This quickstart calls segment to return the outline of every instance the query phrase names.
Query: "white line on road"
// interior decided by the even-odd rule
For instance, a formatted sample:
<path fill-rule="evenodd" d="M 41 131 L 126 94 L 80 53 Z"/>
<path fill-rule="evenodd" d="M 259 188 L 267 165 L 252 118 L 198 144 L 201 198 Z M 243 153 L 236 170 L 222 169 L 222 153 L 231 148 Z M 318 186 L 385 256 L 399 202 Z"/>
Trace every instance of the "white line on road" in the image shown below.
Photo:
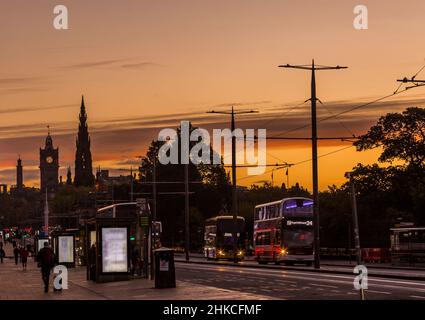
<path fill-rule="evenodd" d="M 335 289 L 339 287 L 336 286 L 328 285 L 317 284 L 309 283 L 309 285 L 314 286 L 320 287 L 333 288 Z"/>
<path fill-rule="evenodd" d="M 425 296 L 421 296 L 411 295 L 413 296 L 409 296 L 412 298 L 425 299 Z"/>
<path fill-rule="evenodd" d="M 384 291 L 370 290 L 369 289 L 365 291 L 367 293 L 368 292 L 382 294 L 390 295 L 392 293 Z"/>

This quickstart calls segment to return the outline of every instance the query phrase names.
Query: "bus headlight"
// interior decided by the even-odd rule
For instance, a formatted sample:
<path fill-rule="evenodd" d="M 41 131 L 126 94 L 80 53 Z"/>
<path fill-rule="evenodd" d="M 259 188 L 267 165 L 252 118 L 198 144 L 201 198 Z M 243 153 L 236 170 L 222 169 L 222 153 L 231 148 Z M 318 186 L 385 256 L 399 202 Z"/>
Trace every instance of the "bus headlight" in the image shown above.
<path fill-rule="evenodd" d="M 280 253 L 282 255 L 286 255 L 287 253 L 287 249 L 285 248 L 281 248 Z"/>

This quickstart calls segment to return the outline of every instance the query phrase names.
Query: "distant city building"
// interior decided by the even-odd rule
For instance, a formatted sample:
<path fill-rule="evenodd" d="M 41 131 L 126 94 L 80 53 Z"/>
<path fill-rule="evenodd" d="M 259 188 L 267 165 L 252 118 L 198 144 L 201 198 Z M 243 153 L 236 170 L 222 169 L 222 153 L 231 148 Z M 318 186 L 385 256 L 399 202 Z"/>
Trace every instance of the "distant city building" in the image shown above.
<path fill-rule="evenodd" d="M 13 194 L 17 195 L 21 195 L 25 189 L 25 187 L 23 183 L 23 170 L 22 161 L 20 157 L 19 157 L 17 161 L 16 172 L 16 184 L 11 186 L 10 189 L 10 193 Z"/>
<path fill-rule="evenodd" d="M 23 183 L 23 170 L 22 161 L 20 157 L 19 157 L 17 161 L 17 176 L 16 189 L 20 191 L 21 190 L 22 190 L 24 186 Z"/>
<path fill-rule="evenodd" d="M 74 185 L 79 186 L 93 186 L 95 181 L 92 169 L 92 158 L 90 148 L 90 139 L 88 131 L 87 121 L 87 117 L 84 100 L 84 97 L 82 97 L 81 107 L 80 111 L 79 120 L 80 120 L 78 134 L 76 142 L 75 174 L 74 181 Z"/>
<path fill-rule="evenodd" d="M 110 185 L 115 184 L 113 185 L 123 184 L 127 184 L 131 183 L 132 179 L 132 174 L 128 175 L 110 176 L 109 174 L 109 170 L 102 170 L 99 168 L 96 173 L 96 183 L 98 186 L 101 185 Z"/>
<path fill-rule="evenodd" d="M 45 145 L 44 149 L 40 148 L 40 180 L 41 192 L 53 193 L 57 190 L 59 183 L 59 148 L 54 149 L 52 138 L 50 135 L 50 129 L 45 141 Z"/>

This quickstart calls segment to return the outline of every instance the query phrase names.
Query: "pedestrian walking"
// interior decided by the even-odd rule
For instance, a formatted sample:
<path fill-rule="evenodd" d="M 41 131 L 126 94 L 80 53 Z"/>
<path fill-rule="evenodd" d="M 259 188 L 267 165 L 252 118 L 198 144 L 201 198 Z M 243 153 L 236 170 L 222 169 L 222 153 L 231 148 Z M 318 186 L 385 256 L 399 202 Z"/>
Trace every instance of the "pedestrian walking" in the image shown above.
<path fill-rule="evenodd" d="M 37 256 L 38 265 L 41 269 L 42 276 L 42 280 L 44 284 L 44 292 L 47 293 L 48 291 L 50 275 L 51 271 L 54 266 L 54 254 L 47 241 L 44 244 L 44 248 L 42 248 L 39 252 Z"/>
<path fill-rule="evenodd" d="M 3 248 L 3 243 L 0 243 L 0 263 L 3 264 L 3 260 L 5 257 L 5 250 Z"/>
<path fill-rule="evenodd" d="M 23 271 L 26 271 L 27 269 L 27 260 L 29 253 L 28 251 L 24 246 L 21 250 L 20 254 L 21 258 L 22 265 L 23 267 Z"/>
<path fill-rule="evenodd" d="M 19 256 L 20 252 L 20 249 L 17 247 L 16 246 L 14 250 L 13 250 L 15 261 L 15 265 L 18 265 Z"/>

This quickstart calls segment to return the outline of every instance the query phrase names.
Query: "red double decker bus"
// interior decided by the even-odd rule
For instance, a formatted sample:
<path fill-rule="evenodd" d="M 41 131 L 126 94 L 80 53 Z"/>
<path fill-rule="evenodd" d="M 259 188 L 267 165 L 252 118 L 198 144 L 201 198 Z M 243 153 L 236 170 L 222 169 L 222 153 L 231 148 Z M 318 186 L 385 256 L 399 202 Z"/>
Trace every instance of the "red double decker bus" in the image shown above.
<path fill-rule="evenodd" d="M 287 265 L 298 263 L 312 265 L 314 258 L 313 244 L 314 240 L 313 221 L 313 202 L 310 198 L 294 197 L 255 206 L 254 218 L 254 244 L 255 256 L 259 264 L 265 264 L 269 262 L 273 262 L 277 264 L 283 263 Z"/>

